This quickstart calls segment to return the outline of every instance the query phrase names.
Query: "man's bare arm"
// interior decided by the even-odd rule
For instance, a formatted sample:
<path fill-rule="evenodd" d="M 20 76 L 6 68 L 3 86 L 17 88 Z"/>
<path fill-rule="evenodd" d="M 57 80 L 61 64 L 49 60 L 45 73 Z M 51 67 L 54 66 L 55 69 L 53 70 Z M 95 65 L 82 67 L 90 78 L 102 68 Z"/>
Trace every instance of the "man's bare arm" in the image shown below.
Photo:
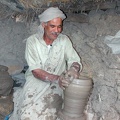
<path fill-rule="evenodd" d="M 41 80 L 46 81 L 54 82 L 58 80 L 59 76 L 57 75 L 51 74 L 41 69 L 34 69 L 36 70 L 32 70 L 32 72 L 34 76 L 35 77 Z"/>

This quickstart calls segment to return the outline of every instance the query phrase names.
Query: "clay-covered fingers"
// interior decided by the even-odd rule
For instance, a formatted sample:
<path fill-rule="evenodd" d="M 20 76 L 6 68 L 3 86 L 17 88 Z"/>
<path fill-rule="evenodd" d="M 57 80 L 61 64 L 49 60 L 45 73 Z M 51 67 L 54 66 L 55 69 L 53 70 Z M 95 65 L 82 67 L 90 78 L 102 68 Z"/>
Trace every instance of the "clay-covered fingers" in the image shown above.
<path fill-rule="evenodd" d="M 70 82 L 66 79 L 65 79 L 61 81 L 62 86 L 67 87 L 68 87 L 69 83 Z"/>
<path fill-rule="evenodd" d="M 62 85 L 61 81 L 59 79 L 59 83 L 58 81 L 60 88 L 64 90 L 65 89 Z"/>
<path fill-rule="evenodd" d="M 73 80 L 77 78 L 79 78 L 79 72 L 77 71 L 72 67 L 67 71 L 62 73 L 59 78 L 59 85 L 64 91 L 65 87 L 68 87 Z"/>
<path fill-rule="evenodd" d="M 59 80 L 59 85 L 64 91 L 67 86 L 68 88 L 69 82 L 67 80 Z"/>
<path fill-rule="evenodd" d="M 71 68 L 66 72 L 65 77 L 67 80 L 68 78 L 71 83 L 73 80 L 74 79 L 79 78 L 79 72 L 74 70 L 75 69 Z"/>
<path fill-rule="evenodd" d="M 75 73 L 77 74 L 74 74 L 74 79 L 80 78 L 79 77 L 79 73 Z"/>
<path fill-rule="evenodd" d="M 64 91 L 65 87 L 67 87 L 69 85 L 69 81 L 66 79 L 65 78 L 65 73 L 62 73 L 59 78 L 59 85 Z"/>

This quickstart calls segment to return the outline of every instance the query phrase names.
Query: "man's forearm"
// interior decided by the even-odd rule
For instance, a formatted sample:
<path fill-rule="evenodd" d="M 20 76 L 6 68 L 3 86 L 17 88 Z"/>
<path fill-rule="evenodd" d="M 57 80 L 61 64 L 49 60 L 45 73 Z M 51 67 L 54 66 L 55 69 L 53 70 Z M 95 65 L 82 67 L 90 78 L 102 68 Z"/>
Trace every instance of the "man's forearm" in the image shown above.
<path fill-rule="evenodd" d="M 54 82 L 58 80 L 59 76 L 57 75 L 51 74 L 41 69 L 36 69 L 32 71 L 32 72 L 34 76 L 35 77 L 41 80 L 45 81 L 49 81 Z"/>

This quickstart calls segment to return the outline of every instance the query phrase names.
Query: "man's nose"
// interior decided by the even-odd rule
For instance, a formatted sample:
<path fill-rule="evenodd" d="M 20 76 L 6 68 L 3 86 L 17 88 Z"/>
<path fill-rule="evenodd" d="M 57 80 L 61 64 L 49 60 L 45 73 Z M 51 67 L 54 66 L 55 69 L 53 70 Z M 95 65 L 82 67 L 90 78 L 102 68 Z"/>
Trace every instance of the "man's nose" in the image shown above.
<path fill-rule="evenodd" d="M 58 32 L 59 31 L 58 27 L 55 27 L 55 32 Z"/>

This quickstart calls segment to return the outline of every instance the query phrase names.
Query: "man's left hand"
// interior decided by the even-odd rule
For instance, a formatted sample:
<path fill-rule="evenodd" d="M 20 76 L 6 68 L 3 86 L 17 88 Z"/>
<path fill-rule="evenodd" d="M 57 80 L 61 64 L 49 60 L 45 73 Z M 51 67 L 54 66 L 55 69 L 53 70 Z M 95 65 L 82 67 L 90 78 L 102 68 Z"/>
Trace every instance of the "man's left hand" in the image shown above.
<path fill-rule="evenodd" d="M 74 79 L 75 79 L 79 78 L 79 74 L 80 75 L 78 71 L 73 67 L 71 67 L 66 73 L 65 75 L 65 79 L 69 80 L 70 84 L 73 80 Z"/>

